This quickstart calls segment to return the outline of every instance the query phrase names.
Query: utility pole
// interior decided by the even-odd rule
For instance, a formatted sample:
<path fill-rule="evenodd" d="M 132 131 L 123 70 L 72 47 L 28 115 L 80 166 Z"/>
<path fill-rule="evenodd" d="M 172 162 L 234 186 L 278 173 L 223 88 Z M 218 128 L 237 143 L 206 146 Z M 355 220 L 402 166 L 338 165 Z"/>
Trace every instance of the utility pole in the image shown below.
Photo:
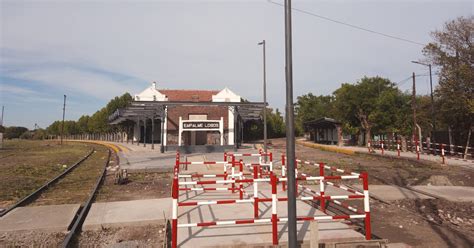
<path fill-rule="evenodd" d="M 286 77 L 286 147 L 288 171 L 288 187 L 287 191 L 288 203 L 288 248 L 297 248 L 297 236 L 296 213 L 296 202 L 295 155 L 295 137 L 293 97 L 293 86 L 292 63 L 292 51 L 291 4 L 291 0 L 285 0 L 284 8 L 285 14 L 285 43 Z"/>
<path fill-rule="evenodd" d="M 432 78 L 432 65 L 416 61 L 410 61 L 413 63 L 419 64 L 421 65 L 428 66 L 429 70 L 430 83 L 430 87 L 431 105 L 431 113 L 433 129 L 432 136 L 432 141 L 435 142 L 435 136 L 434 134 L 436 130 L 435 116 L 434 105 L 433 87 Z"/>
<path fill-rule="evenodd" d="M 416 85 L 415 78 L 415 74 L 413 71 L 412 78 L 413 82 L 412 91 L 412 101 L 413 119 L 413 139 L 416 143 L 417 139 L 416 130 L 417 126 L 416 115 Z"/>
<path fill-rule="evenodd" d="M 436 142 L 435 139 L 436 124 L 435 121 L 434 102 L 433 92 L 432 75 L 432 66 L 431 64 L 427 65 L 429 66 L 430 82 L 430 86 L 431 102 L 431 109 L 432 119 L 433 129 L 432 138 L 433 142 Z"/>
<path fill-rule="evenodd" d="M 264 153 L 267 154 L 267 122 L 266 107 L 267 103 L 266 98 L 266 44 L 264 39 L 262 42 L 258 43 L 258 45 L 263 45 L 263 96 L 264 106 L 265 104 L 263 111 L 264 131 Z M 264 156 L 264 161 L 267 162 L 267 156 Z"/>
<path fill-rule="evenodd" d="M 61 131 L 60 143 L 62 146 L 63 142 L 64 126 L 65 115 L 66 101 L 66 95 L 64 95 L 63 111 L 63 116 L 62 120 Z"/>
<path fill-rule="evenodd" d="M 2 106 L 1 122 L 0 126 L 1 125 L 2 127 L 4 124 L 4 106 Z"/>

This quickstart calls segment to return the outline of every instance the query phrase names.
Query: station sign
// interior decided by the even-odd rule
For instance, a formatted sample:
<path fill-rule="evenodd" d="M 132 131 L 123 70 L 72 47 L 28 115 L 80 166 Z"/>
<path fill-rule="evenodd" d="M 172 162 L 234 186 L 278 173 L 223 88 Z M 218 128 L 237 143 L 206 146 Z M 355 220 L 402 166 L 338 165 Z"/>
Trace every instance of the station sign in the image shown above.
<path fill-rule="evenodd" d="M 198 121 L 194 122 L 183 122 L 183 129 L 219 129 L 220 127 L 220 123 L 218 122 L 207 122 Z"/>

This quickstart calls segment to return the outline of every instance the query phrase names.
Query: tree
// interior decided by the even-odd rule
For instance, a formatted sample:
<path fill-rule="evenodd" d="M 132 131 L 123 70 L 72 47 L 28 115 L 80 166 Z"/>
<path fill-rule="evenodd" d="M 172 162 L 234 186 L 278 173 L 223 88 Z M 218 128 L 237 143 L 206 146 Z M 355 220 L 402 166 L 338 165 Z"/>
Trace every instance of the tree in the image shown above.
<path fill-rule="evenodd" d="M 325 96 L 325 95 L 316 96 L 309 92 L 308 94 L 297 97 L 297 101 L 295 105 L 296 119 L 296 129 L 299 131 L 296 133 L 301 134 L 303 131 L 303 125 L 305 122 L 325 117 L 333 118 L 335 116 L 333 102 L 335 97 L 330 95 Z"/>
<path fill-rule="evenodd" d="M 425 57 L 433 64 L 440 67 L 439 78 L 439 83 L 435 90 L 439 108 L 437 112 L 441 119 L 443 125 L 453 129 L 460 133 L 460 137 L 466 137 L 470 133 L 474 119 L 474 100 L 473 96 L 474 92 L 474 48 L 472 45 L 474 37 L 474 15 L 467 17 L 460 17 L 445 24 L 442 30 L 432 32 L 433 42 L 429 43 L 423 50 Z"/>
<path fill-rule="evenodd" d="M 126 93 L 119 97 L 116 97 L 109 101 L 107 105 L 101 109 L 95 112 L 92 116 L 84 115 L 79 118 L 77 122 L 75 121 L 65 121 L 64 126 L 64 135 L 80 134 L 87 133 L 103 133 L 108 132 L 114 130 L 114 127 L 108 124 L 108 117 L 118 109 L 123 108 L 130 104 L 133 99 L 129 93 Z M 55 121 L 46 129 L 49 134 L 56 135 L 61 135 L 61 121 Z M 126 122 L 119 127 L 123 129 L 123 126 L 130 125 L 130 122 Z"/>
<path fill-rule="evenodd" d="M 344 128 L 352 131 L 358 133 L 365 130 L 365 142 L 369 141 L 372 136 L 372 131 L 381 132 L 390 130 L 389 126 L 396 122 L 396 115 L 399 108 L 403 104 L 400 98 L 401 94 L 394 84 L 390 80 L 379 77 L 364 77 L 355 84 L 344 84 L 334 92 L 335 99 L 334 103 L 335 113 L 338 118 L 345 123 Z"/>
<path fill-rule="evenodd" d="M 6 127 L 5 129 L 4 138 L 7 139 L 11 139 L 20 138 L 20 136 L 24 133 L 28 131 L 29 130 L 25 127 L 21 127 L 13 126 L 11 127 Z"/>

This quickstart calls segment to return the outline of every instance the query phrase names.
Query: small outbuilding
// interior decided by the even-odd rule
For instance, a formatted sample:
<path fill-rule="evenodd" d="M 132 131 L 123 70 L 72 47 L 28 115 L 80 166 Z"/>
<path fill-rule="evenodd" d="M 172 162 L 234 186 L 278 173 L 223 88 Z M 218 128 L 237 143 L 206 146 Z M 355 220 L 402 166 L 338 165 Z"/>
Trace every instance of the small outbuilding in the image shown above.
<path fill-rule="evenodd" d="M 307 139 L 308 139 L 316 143 L 325 144 L 335 145 L 339 145 L 339 146 L 343 145 L 343 138 L 341 122 L 335 120 L 331 118 L 324 117 L 322 118 L 305 122 L 304 125 L 305 132 L 307 133 Z"/>

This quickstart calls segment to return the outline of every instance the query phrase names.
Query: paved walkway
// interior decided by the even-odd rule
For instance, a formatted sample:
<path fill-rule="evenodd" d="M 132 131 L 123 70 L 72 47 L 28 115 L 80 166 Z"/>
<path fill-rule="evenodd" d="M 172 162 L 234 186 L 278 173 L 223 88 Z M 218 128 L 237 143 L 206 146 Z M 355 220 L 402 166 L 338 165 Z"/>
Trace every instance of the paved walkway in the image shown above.
<path fill-rule="evenodd" d="M 67 204 L 63 205 L 52 205 L 44 206 L 22 207 L 16 208 L 4 216 L 0 218 L 0 232 L 7 232 L 31 230 L 35 230 L 47 232 L 63 232 L 67 231 L 68 227 L 73 220 L 80 207 L 80 204 Z"/>
<path fill-rule="evenodd" d="M 271 223 L 258 223 L 260 224 L 231 225 L 204 227 L 190 227 L 178 229 L 178 246 L 183 247 L 192 247 L 221 246 L 252 245 L 270 246 L 272 242 Z M 247 219 L 253 219 L 253 203 L 242 203 L 238 204 L 206 205 L 179 207 L 178 220 L 179 224 Z M 327 220 L 318 222 L 318 234 L 321 242 L 358 241 L 364 240 L 364 235 L 356 231 L 344 221 Z M 206 201 L 238 199 L 238 193 L 207 191 L 186 191 L 180 192 L 179 201 Z M 183 174 L 201 173 L 206 174 L 221 174 L 223 169 L 222 165 L 190 165 L 187 171 L 182 171 Z M 297 201 L 297 216 L 325 216 L 326 214 L 312 207 L 306 203 Z M 299 241 L 310 242 L 310 222 L 301 222 L 297 225 Z M 259 205 L 259 219 L 271 218 L 271 203 L 262 201 Z M 261 182 L 258 186 L 259 198 L 271 198 L 271 189 L 270 184 Z M 287 224 L 283 222 L 278 224 L 278 237 L 280 243 L 287 243 Z M 277 207 L 278 217 L 283 218 L 287 217 L 287 202 L 278 202 Z M 328 186 L 327 192 L 346 196 L 349 192 Z M 245 191 L 250 195 L 245 195 L 244 199 L 253 196 L 253 185 L 244 185 Z M 287 192 L 281 190 L 281 186 L 278 186 L 278 197 L 286 197 Z M 230 187 L 230 185 L 210 185 L 206 184 L 205 187 Z M 214 179 L 201 179 L 205 181 Z"/>
<path fill-rule="evenodd" d="M 315 148 L 337 152 L 346 153 L 354 153 L 369 154 L 367 147 L 344 146 L 328 145 L 318 144 L 308 141 L 301 139 L 296 142 L 302 145 L 309 146 Z M 461 166 L 474 169 L 474 160 L 462 160 L 446 157 L 445 164 L 448 165 L 454 165 Z M 443 159 L 439 156 L 437 156 L 426 154 L 420 154 L 420 159 L 441 164 Z M 380 150 L 376 149 L 374 153 L 370 153 L 370 154 L 383 156 L 398 157 L 397 151 L 384 150 L 384 154 L 382 155 Z M 417 154 L 410 152 L 401 152 L 400 157 L 413 160 L 417 160 Z"/>
<path fill-rule="evenodd" d="M 119 147 L 118 155 L 119 153 L 120 164 L 121 168 L 129 170 L 138 170 L 171 171 L 175 164 L 176 153 L 173 151 L 168 151 L 164 153 L 160 153 L 160 146 L 155 144 L 155 149 L 151 149 L 151 144 L 146 144 L 145 148 L 141 142 L 140 145 L 128 143 L 114 142 L 103 142 Z M 223 152 L 216 152 L 214 153 L 203 153 L 183 154 L 182 159 L 186 158 L 190 159 L 194 158 L 198 161 L 223 161 Z M 236 151 L 239 153 L 257 153 L 258 151 L 252 148 L 243 148 Z M 250 144 L 245 147 L 252 147 Z"/>
<path fill-rule="evenodd" d="M 162 198 L 158 199 L 152 199 L 128 201 L 93 203 L 81 230 L 101 230 L 103 228 L 141 225 L 154 224 L 162 224 L 170 216 L 171 204 L 171 198 Z"/>

